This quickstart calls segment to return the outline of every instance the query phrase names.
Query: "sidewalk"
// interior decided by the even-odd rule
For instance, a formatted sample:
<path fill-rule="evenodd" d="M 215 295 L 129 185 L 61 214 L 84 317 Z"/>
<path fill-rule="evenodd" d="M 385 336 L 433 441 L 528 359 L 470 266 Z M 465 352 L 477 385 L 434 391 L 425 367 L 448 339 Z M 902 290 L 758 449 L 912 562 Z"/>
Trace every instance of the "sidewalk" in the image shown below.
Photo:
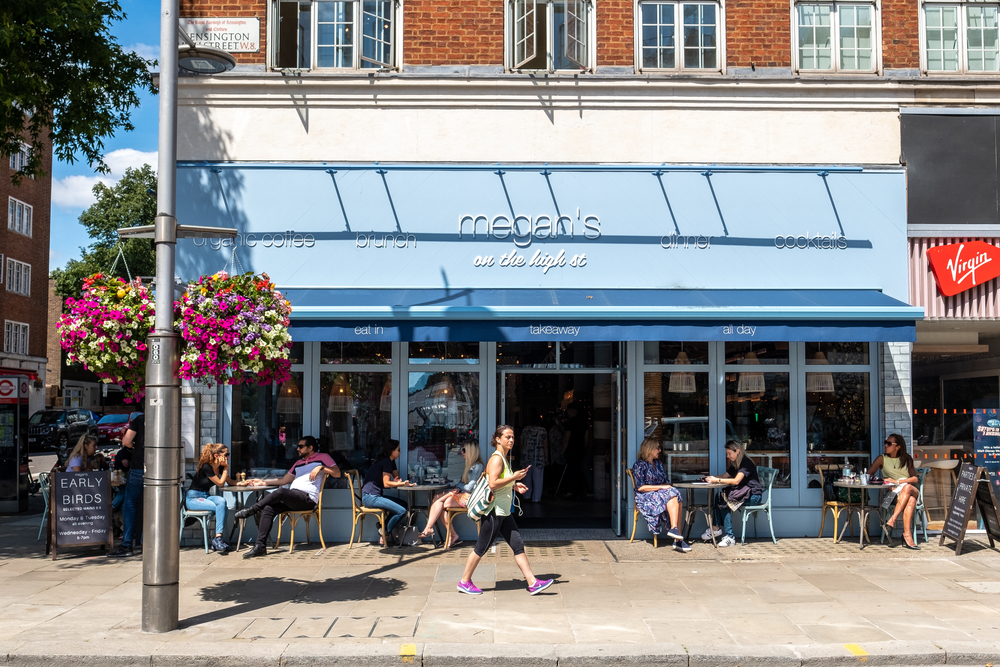
<path fill-rule="evenodd" d="M 314 545 L 246 561 L 240 554 L 206 554 L 200 549 L 183 549 L 181 558 L 180 629 L 162 636 L 140 633 L 141 559 L 109 560 L 95 548 L 65 552 L 56 562 L 44 556 L 44 541 L 35 542 L 39 516 L 0 519 L 0 653 L 10 665 L 274 665 L 330 663 L 357 665 L 417 664 L 466 667 L 477 662 L 518 665 L 676 664 L 683 665 L 784 665 L 871 664 L 1000 664 L 1000 554 L 973 536 L 960 558 L 933 540 L 918 553 L 876 544 L 860 552 L 856 540 L 839 543 L 809 538 L 760 541 L 718 550 L 699 542 L 689 554 L 620 539 L 560 539 L 556 532 L 529 534 L 527 552 L 537 576 L 559 580 L 547 592 L 531 598 L 505 544 L 484 558 L 474 580 L 486 593 L 474 598 L 454 590 L 470 546 L 446 552 L 428 547 L 386 550 L 366 545 L 349 550 L 341 543 L 319 553 Z"/>

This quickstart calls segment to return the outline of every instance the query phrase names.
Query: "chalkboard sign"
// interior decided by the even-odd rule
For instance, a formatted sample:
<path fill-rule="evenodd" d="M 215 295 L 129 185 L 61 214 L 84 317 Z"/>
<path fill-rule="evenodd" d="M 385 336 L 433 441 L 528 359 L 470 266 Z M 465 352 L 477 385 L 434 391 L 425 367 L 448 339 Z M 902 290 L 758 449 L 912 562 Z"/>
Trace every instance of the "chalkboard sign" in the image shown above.
<path fill-rule="evenodd" d="M 965 535 L 974 505 L 978 508 L 979 514 L 985 524 L 991 548 L 995 546 L 994 538 L 1000 539 L 1000 512 L 990 486 L 989 474 L 986 468 L 967 463 L 963 463 L 958 476 L 954 495 L 943 527 L 939 545 L 943 545 L 946 538 L 956 541 L 956 555 L 960 555 Z"/>
<path fill-rule="evenodd" d="M 95 545 L 106 545 L 110 549 L 113 545 L 111 514 L 111 496 L 110 471 L 92 471 L 88 472 L 53 472 L 50 479 L 49 545 L 54 559 L 59 548 Z"/>

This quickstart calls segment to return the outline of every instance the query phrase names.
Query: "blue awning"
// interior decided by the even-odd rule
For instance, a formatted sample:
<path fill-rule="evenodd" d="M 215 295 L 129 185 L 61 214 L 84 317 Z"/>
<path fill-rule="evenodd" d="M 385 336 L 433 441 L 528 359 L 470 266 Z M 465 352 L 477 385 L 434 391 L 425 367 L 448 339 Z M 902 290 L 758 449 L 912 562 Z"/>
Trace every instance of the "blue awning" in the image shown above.
<path fill-rule="evenodd" d="M 746 340 L 915 342 L 915 321 L 923 317 L 923 311 L 874 290 L 772 290 L 568 289 L 289 289 L 285 292 L 293 307 L 291 334 L 297 341 L 399 341 L 674 340 Z"/>

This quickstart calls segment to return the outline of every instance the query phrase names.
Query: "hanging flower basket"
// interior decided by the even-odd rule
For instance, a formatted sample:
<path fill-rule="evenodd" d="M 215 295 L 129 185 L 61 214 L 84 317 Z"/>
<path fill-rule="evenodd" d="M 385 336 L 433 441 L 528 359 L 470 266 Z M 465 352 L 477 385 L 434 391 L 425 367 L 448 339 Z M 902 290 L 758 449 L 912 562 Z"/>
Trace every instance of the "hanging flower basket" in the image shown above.
<path fill-rule="evenodd" d="M 252 273 L 230 276 L 224 271 L 190 284 L 180 301 L 177 327 L 183 340 L 179 376 L 186 379 L 211 379 L 219 383 L 234 384 L 249 382 L 264 385 L 274 382 L 282 383 L 290 378 L 289 350 L 291 346 L 291 338 L 288 332 L 290 305 L 265 274 L 258 276 Z"/>
<path fill-rule="evenodd" d="M 82 298 L 66 300 L 70 312 L 61 316 L 57 327 L 60 334 L 61 345 L 70 361 L 81 363 L 106 383 L 117 383 L 124 391 L 126 404 L 143 400 L 145 389 L 146 339 L 154 323 L 153 296 L 140 280 L 130 283 L 116 277 L 107 277 L 99 273 L 84 280 Z"/>

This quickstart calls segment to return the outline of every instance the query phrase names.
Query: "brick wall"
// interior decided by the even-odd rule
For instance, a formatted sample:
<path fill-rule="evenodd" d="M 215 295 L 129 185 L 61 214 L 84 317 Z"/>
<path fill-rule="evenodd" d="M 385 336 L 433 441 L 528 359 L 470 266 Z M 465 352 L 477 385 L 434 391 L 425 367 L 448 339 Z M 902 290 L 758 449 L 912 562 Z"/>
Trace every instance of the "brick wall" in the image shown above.
<path fill-rule="evenodd" d="M 46 367 L 46 386 L 61 387 L 61 347 L 57 324 L 62 312 L 63 298 L 55 293 L 55 280 L 48 280 L 47 304 L 47 318 L 48 328 L 46 344 L 46 355 L 48 359 Z"/>
<path fill-rule="evenodd" d="M 919 48 L 918 5 L 917 0 L 883 0 L 882 7 L 883 55 L 883 67 L 891 69 L 919 68 Z"/>
<path fill-rule="evenodd" d="M 903 436 L 912 455 L 912 438 L 911 361 L 911 343 L 882 343 L 882 350 L 883 418 L 883 437 L 893 432 Z"/>
<path fill-rule="evenodd" d="M 180 17 L 256 17 L 260 19 L 260 33 L 259 44 L 260 48 L 258 53 L 232 53 L 238 64 L 265 64 L 266 58 L 267 14 L 267 0 L 180 0 Z"/>
<path fill-rule="evenodd" d="M 757 67 L 791 67 L 791 57 L 790 8 L 788 2 L 777 2 L 773 0 L 737 0 L 727 2 L 726 13 L 727 67 L 750 67 L 751 63 Z"/>
<path fill-rule="evenodd" d="M 634 51 L 633 47 L 634 33 L 634 4 L 629 0 L 601 0 L 596 4 L 597 66 L 634 66 Z"/>
<path fill-rule="evenodd" d="M 403 64 L 411 66 L 446 65 L 503 65 L 504 9 L 503 0 L 405 0 L 404 5 L 403 30 Z"/>

